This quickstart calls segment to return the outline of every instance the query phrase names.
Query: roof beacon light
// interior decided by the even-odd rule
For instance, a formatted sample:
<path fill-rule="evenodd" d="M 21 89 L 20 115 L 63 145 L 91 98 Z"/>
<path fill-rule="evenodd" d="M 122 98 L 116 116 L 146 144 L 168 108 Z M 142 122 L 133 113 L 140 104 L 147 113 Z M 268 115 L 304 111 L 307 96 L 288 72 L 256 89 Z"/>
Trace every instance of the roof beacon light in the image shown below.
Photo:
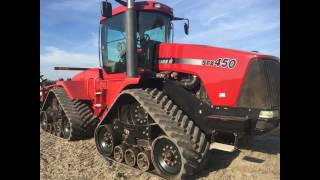
<path fill-rule="evenodd" d="M 159 4 L 154 4 L 154 7 L 157 8 L 161 8 L 161 5 Z"/>

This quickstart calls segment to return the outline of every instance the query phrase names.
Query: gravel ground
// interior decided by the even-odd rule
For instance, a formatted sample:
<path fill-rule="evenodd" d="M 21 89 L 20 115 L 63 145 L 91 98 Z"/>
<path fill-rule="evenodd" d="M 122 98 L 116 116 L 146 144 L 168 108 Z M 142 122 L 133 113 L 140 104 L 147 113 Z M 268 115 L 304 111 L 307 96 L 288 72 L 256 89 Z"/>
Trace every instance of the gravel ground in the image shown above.
<path fill-rule="evenodd" d="M 94 139 L 72 142 L 67 142 L 44 132 L 40 132 L 40 179 L 76 180 L 101 179 L 108 179 L 126 180 L 130 179 L 141 180 L 157 180 L 161 178 L 145 173 L 129 169 L 124 166 L 114 164 L 103 159 L 98 153 L 95 147 Z M 209 160 L 207 166 L 194 178 L 205 180 L 211 179 L 228 180 L 276 180 L 280 179 L 280 127 L 274 131 L 262 136 L 257 136 L 251 141 L 246 149 L 242 149 L 237 152 L 231 153 L 215 150 L 209 152 Z"/>

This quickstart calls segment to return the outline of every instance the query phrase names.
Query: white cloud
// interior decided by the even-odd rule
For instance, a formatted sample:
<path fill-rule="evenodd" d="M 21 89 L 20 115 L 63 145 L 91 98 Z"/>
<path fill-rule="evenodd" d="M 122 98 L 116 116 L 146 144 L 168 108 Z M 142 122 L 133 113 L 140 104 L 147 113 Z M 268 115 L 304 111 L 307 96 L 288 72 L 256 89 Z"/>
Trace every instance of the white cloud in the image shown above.
<path fill-rule="evenodd" d="M 64 78 L 70 77 L 76 73 L 79 73 L 75 71 L 70 72 L 66 71 L 55 71 L 52 69 L 56 66 L 77 67 L 98 67 L 99 65 L 98 55 L 93 54 L 89 54 L 78 52 L 70 52 L 60 49 L 56 47 L 45 47 L 43 52 L 40 56 L 40 70 L 45 76 L 46 77 L 50 79 L 57 79 L 61 77 Z"/>
<path fill-rule="evenodd" d="M 279 22 L 268 22 L 268 19 L 262 16 L 246 16 L 248 17 L 243 17 L 241 21 L 235 20 L 231 20 L 219 23 L 218 23 L 213 27 L 209 29 L 205 29 L 196 33 L 184 37 L 181 40 L 191 41 L 214 40 L 214 42 L 224 42 L 236 40 L 240 40 L 251 36 L 271 30 L 273 30 L 279 27 Z"/>
<path fill-rule="evenodd" d="M 91 33 L 89 38 L 86 40 L 78 44 L 73 43 L 73 46 L 69 48 L 71 49 L 78 52 L 85 52 L 89 53 L 87 52 L 98 54 L 98 33 Z"/>
<path fill-rule="evenodd" d="M 186 43 L 204 44 L 229 48 L 235 49 L 250 50 L 254 47 L 260 48 L 256 50 L 266 50 L 266 52 L 271 52 L 275 55 L 279 55 L 279 41 L 275 42 L 276 44 L 267 43 L 267 42 L 279 37 L 280 33 L 280 17 L 278 5 L 275 6 L 276 1 L 266 1 L 244 0 L 230 0 L 226 1 L 222 0 L 205 0 L 201 2 L 201 7 L 192 7 L 192 4 L 186 5 L 184 15 L 190 18 L 190 36 L 185 36 L 181 33 L 177 33 L 177 42 Z"/>

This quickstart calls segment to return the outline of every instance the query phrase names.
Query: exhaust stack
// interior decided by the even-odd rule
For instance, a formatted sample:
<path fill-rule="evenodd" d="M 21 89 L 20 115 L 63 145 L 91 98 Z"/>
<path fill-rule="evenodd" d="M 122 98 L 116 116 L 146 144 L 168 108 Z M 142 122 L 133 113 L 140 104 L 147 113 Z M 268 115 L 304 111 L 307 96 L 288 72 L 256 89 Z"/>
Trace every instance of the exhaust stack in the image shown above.
<path fill-rule="evenodd" d="M 127 73 L 128 77 L 133 77 L 137 75 L 137 40 L 136 36 L 137 30 L 137 20 L 135 6 L 135 0 L 128 0 L 127 3 L 127 10 L 125 13 L 125 22 L 126 40 L 126 57 L 127 61 L 126 65 Z"/>

